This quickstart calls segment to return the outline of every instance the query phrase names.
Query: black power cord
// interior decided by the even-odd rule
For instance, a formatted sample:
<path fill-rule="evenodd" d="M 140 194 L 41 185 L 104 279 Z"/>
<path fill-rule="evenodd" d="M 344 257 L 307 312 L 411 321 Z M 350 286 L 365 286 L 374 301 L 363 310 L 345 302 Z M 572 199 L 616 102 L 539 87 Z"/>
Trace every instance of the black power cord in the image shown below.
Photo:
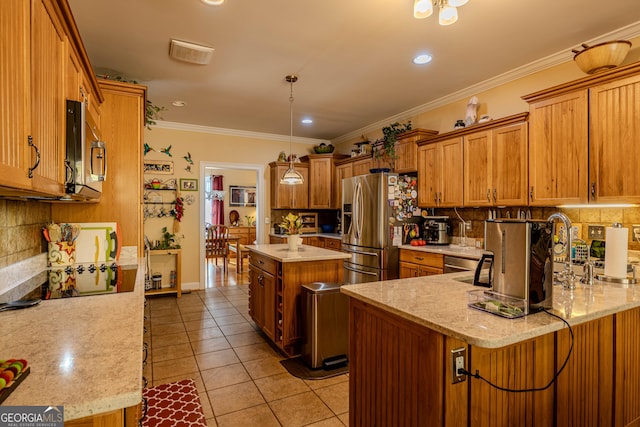
<path fill-rule="evenodd" d="M 467 375 L 467 376 L 482 380 L 490 386 L 501 391 L 518 393 L 543 391 L 549 388 L 557 379 L 566 366 L 572 353 L 574 345 L 574 336 L 572 328 L 567 321 L 563 318 L 550 312 L 544 308 L 540 308 L 540 311 L 543 311 L 548 314 L 559 319 L 566 324 L 569 330 L 571 341 L 569 351 L 562 365 L 558 371 L 545 387 L 522 389 L 512 389 L 496 385 L 480 375 L 477 369 L 475 375 L 464 369 L 458 369 L 458 374 Z"/>

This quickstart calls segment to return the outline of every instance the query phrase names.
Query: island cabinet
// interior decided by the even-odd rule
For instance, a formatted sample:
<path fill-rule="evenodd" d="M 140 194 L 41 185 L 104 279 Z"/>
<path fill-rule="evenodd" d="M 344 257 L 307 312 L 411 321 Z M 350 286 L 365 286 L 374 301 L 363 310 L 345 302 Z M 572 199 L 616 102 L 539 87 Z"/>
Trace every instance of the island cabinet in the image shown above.
<path fill-rule="evenodd" d="M 640 173 L 628 159 L 637 158 L 640 152 L 637 142 L 640 137 L 640 131 L 636 125 L 639 110 L 640 61 L 537 92 L 523 97 L 529 104 L 529 204 L 545 206 L 573 203 L 603 203 L 620 202 L 637 203 L 640 199 Z"/>
<path fill-rule="evenodd" d="M 270 162 L 270 173 L 271 209 L 305 209 L 309 207 L 308 203 L 309 185 L 309 172 L 307 163 L 295 163 L 295 168 L 303 177 L 304 183 L 297 185 L 281 184 L 280 180 L 288 168 L 290 163 L 278 162 Z"/>
<path fill-rule="evenodd" d="M 563 323 L 546 313 L 531 314 L 523 319 L 505 319 L 466 307 L 465 294 L 472 288 L 436 276 L 377 284 L 350 285 L 341 289 L 350 296 L 350 368 L 349 425 L 354 427 L 375 425 L 416 426 L 640 426 L 640 368 L 637 361 L 640 356 L 640 300 L 626 292 L 596 285 L 594 289 L 577 289 L 554 298 L 554 313 L 565 317 L 571 325 L 573 337 Z M 453 382 L 452 350 L 465 350 L 464 369 L 483 378 L 467 377 L 461 382 Z"/>
<path fill-rule="evenodd" d="M 415 130 L 408 131 L 398 136 L 395 145 L 395 151 L 397 158 L 395 161 L 394 172 L 399 173 L 412 173 L 417 171 L 418 162 L 417 161 L 417 141 L 428 139 L 438 134 L 438 132 L 436 131 L 424 129 L 413 129 Z"/>
<path fill-rule="evenodd" d="M 493 121 L 485 125 L 478 125 L 479 129 L 463 136 L 464 158 L 464 207 L 492 206 L 526 206 L 528 201 L 528 148 L 527 125 L 525 121 L 527 113 Z"/>
<path fill-rule="evenodd" d="M 249 245 L 249 313 L 256 324 L 282 352 L 289 356 L 299 355 L 303 343 L 302 306 L 302 285 L 315 282 L 341 283 L 343 276 L 343 259 L 350 257 L 340 252 L 303 245 L 298 252 L 289 252 L 287 244 Z"/>
<path fill-rule="evenodd" d="M 335 164 L 336 160 L 347 158 L 347 155 L 329 154 L 312 154 L 300 158 L 304 162 L 308 162 L 309 166 L 309 199 L 308 208 L 313 209 L 338 209 L 340 206 L 334 194 L 337 189 L 335 174 Z"/>
<path fill-rule="evenodd" d="M 425 145 L 421 140 L 418 150 L 418 205 L 423 208 L 436 207 L 455 207 L 463 205 L 463 148 L 462 137 L 441 140 L 437 136 L 437 142 L 428 141 Z"/>

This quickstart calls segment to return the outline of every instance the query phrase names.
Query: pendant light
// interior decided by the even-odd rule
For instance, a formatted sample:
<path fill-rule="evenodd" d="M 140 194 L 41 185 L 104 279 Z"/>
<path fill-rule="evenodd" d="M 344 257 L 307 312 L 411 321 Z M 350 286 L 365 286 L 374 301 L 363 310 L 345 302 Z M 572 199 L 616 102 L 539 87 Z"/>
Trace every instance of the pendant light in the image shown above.
<path fill-rule="evenodd" d="M 289 99 L 290 113 L 290 143 L 289 166 L 280 181 L 281 184 L 296 185 L 304 183 L 304 178 L 300 173 L 296 171 L 294 166 L 292 149 L 293 129 L 293 108 L 292 108 L 294 99 L 293 96 L 293 84 L 299 79 L 295 74 L 285 76 L 285 80 L 290 83 L 290 95 Z"/>

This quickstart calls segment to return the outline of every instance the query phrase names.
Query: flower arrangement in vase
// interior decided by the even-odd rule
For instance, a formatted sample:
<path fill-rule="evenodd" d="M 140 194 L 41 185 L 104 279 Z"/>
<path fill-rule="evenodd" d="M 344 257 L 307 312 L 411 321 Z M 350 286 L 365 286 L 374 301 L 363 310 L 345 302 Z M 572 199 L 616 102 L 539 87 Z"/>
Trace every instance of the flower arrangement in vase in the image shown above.
<path fill-rule="evenodd" d="M 298 251 L 298 246 L 302 239 L 299 236 L 302 225 L 302 221 L 300 217 L 290 212 L 286 217 L 282 217 L 283 221 L 279 224 L 281 228 L 283 228 L 288 236 L 289 251 Z"/>

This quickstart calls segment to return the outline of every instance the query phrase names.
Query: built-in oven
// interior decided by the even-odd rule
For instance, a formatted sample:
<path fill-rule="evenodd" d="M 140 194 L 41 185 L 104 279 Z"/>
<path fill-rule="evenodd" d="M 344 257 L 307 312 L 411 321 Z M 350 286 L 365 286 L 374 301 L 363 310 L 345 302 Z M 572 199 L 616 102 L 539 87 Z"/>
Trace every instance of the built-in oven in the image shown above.
<path fill-rule="evenodd" d="M 459 257 L 449 255 L 445 255 L 444 260 L 444 266 L 443 273 L 450 273 L 468 271 L 475 271 L 479 260 Z"/>

